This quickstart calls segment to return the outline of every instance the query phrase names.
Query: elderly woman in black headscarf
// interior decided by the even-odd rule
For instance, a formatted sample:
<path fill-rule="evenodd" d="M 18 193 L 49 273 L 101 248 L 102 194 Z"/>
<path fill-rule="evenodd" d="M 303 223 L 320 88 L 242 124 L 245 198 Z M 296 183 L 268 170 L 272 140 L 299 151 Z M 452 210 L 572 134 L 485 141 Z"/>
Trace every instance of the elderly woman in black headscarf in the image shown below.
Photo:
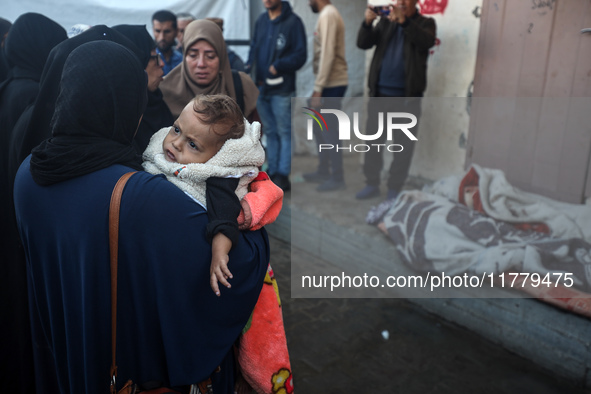
<path fill-rule="evenodd" d="M 24 273 L 24 264 L 19 264 L 18 253 L 18 237 L 12 216 L 11 177 L 8 170 L 9 142 L 14 126 L 25 109 L 35 101 L 39 90 L 39 83 L 44 66 L 50 52 L 56 45 L 67 39 L 66 31 L 54 21 L 38 13 L 27 13 L 20 16 L 12 26 L 4 42 L 3 51 L 10 69 L 8 77 L 0 86 L 0 247 L 3 257 L 3 273 L 0 285 L 0 299 L 3 300 L 0 315 L 0 354 L 11 355 L 11 358 L 3 357 L 0 367 L 6 377 L 3 381 L 3 389 L 7 392 L 34 392 L 31 376 L 33 367 L 27 306 L 26 284 Z"/>
<path fill-rule="evenodd" d="M 149 57 L 149 61 L 145 68 L 148 78 L 148 104 L 143 116 L 136 136 L 134 140 L 134 145 L 138 153 L 142 154 L 148 145 L 152 135 L 159 130 L 164 127 L 172 126 L 174 119 L 168 107 L 164 101 L 162 93 L 159 88 L 163 75 L 163 63 L 156 52 L 156 45 L 153 39 L 147 31 L 145 25 L 119 25 L 112 28 L 119 32 L 131 40 L 145 56 Z"/>
<path fill-rule="evenodd" d="M 20 167 L 15 182 L 15 205 L 20 234 L 26 251 L 29 287 L 34 296 L 30 304 L 34 340 L 46 354 L 36 350 L 34 357 L 52 355 L 53 364 L 44 366 L 44 376 L 37 375 L 39 393 L 63 392 L 97 394 L 107 392 L 110 383 L 111 347 L 111 323 L 108 213 L 113 188 L 121 175 L 141 167 L 131 143 L 145 108 L 147 80 L 144 68 L 130 51 L 112 42 L 91 42 L 73 50 L 65 65 L 55 112 L 51 125 L 53 137 L 40 144 Z M 243 232 L 230 253 L 233 277 L 232 288 L 217 298 L 209 287 L 210 247 L 206 239 L 207 213 L 181 190 L 160 176 L 139 171 L 127 182 L 122 197 L 119 222 L 118 255 L 117 346 L 118 382 L 159 382 L 164 386 L 186 386 L 200 382 L 211 376 L 215 393 L 233 393 L 233 345 L 247 322 L 260 293 L 269 259 L 268 240 L 264 230 Z"/>

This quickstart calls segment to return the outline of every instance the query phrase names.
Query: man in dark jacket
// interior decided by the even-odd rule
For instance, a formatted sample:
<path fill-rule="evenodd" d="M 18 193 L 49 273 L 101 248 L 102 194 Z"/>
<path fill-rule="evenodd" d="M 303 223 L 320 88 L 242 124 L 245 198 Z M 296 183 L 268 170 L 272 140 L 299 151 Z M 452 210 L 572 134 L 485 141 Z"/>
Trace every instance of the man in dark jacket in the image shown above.
<path fill-rule="evenodd" d="M 302 21 L 292 10 L 290 4 L 286 1 L 274 0 L 262 0 L 267 12 L 260 15 L 256 22 L 247 65 L 247 70 L 252 67 L 255 80 L 260 92 L 257 104 L 257 108 L 263 124 L 267 142 L 266 146 L 267 150 L 268 171 L 273 181 L 285 191 L 290 189 L 289 175 L 291 170 L 291 99 L 295 94 L 296 71 L 304 65 L 307 56 L 305 31 Z"/>
<path fill-rule="evenodd" d="M 357 46 L 362 49 L 369 49 L 376 46 L 370 69 L 368 81 L 370 96 L 383 99 L 370 99 L 366 132 L 370 134 L 379 129 L 377 112 L 386 113 L 393 110 L 391 105 L 396 103 L 392 100 L 385 100 L 384 97 L 422 97 L 426 87 L 427 71 L 427 61 L 430 48 L 435 44 L 436 28 L 435 21 L 420 14 L 416 7 L 417 0 L 399 0 L 397 6 L 378 9 L 369 5 L 365 12 L 365 18 L 358 33 Z M 402 188 L 408 174 L 415 142 L 403 136 L 394 142 L 404 148 L 395 153 L 389 174 L 387 199 L 394 199 Z M 380 195 L 380 173 L 383 165 L 382 150 L 373 149 L 365 153 L 364 170 L 367 185 L 356 195 L 356 199 L 366 199 Z M 404 99 L 403 108 L 397 107 L 396 111 L 409 112 L 420 117 L 420 99 Z M 387 135 L 384 131 L 375 144 L 383 144 Z M 371 27 L 379 13 L 380 19 L 376 26 Z M 412 130 L 416 136 L 416 127 Z"/>

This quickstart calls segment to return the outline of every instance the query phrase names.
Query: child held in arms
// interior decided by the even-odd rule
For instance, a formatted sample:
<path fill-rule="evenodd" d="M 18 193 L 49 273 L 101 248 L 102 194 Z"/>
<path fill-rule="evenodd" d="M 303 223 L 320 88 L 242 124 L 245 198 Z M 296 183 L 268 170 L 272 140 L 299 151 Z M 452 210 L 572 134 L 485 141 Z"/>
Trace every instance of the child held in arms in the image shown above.
<path fill-rule="evenodd" d="M 229 252 L 240 236 L 240 230 L 255 230 L 275 220 L 281 210 L 283 191 L 271 182 L 266 174 L 258 171 L 265 159 L 265 153 L 260 141 L 260 126 L 258 122 L 248 123 L 236 102 L 227 95 L 201 95 L 189 102 L 171 128 L 162 129 L 153 135 L 143 157 L 143 166 L 146 171 L 155 174 L 163 174 L 174 184 L 207 210 L 209 220 L 206 237 L 212 245 L 212 258 L 210 270 L 210 284 L 216 295 L 220 295 L 218 282 L 229 288 L 232 274 L 228 267 Z"/>

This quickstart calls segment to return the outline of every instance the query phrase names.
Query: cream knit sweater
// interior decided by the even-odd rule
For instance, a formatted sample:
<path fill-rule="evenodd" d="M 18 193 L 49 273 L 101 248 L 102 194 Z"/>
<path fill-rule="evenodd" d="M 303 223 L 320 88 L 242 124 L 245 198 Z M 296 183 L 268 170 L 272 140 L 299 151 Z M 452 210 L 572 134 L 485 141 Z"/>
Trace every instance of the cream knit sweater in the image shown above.
<path fill-rule="evenodd" d="M 236 190 L 237 195 L 241 200 L 248 191 L 248 185 L 258 174 L 258 168 L 264 163 L 265 153 L 260 141 L 260 123 L 254 121 L 252 125 L 245 118 L 245 133 L 240 139 L 229 139 L 211 159 L 205 163 L 182 164 L 169 162 L 165 159 L 162 144 L 171 127 L 163 128 L 153 135 L 147 148 L 143 154 L 143 166 L 146 171 L 152 174 L 164 174 L 168 180 L 197 200 L 200 204 L 206 208 L 206 180 L 211 177 L 240 178 L 239 184 Z"/>
<path fill-rule="evenodd" d="M 316 77 L 314 88 L 314 92 L 321 92 L 325 88 L 330 87 L 343 86 L 348 84 L 347 62 L 345 56 L 345 27 L 343 19 L 335 6 L 331 4 L 327 4 L 320 13 L 314 33 L 314 47 L 313 70 Z"/>

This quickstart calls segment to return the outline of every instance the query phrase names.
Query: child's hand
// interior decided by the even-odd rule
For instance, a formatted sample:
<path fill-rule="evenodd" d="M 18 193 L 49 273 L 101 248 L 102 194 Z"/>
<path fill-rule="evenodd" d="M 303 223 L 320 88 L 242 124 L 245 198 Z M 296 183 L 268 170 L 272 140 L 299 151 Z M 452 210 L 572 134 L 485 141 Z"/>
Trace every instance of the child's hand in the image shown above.
<path fill-rule="evenodd" d="M 241 215 L 238 217 L 239 230 L 243 231 L 249 229 L 252 223 L 252 212 L 251 212 L 249 203 L 244 199 L 240 201 L 242 209 Z M 243 221 L 241 222 L 240 218 L 243 218 Z"/>
<path fill-rule="evenodd" d="M 232 279 L 232 275 L 228 268 L 229 258 L 227 254 L 221 256 L 213 256 L 210 269 L 210 284 L 212 289 L 218 297 L 220 294 L 218 281 L 228 288 L 232 288 L 227 279 Z"/>
<path fill-rule="evenodd" d="M 227 279 L 233 279 L 232 273 L 228 269 L 229 256 L 228 255 L 232 245 L 230 240 L 222 233 L 217 233 L 212 240 L 212 260 L 210 268 L 210 284 L 212 289 L 217 296 L 220 296 L 220 292 L 218 284 L 218 281 L 228 288 L 232 288 Z"/>

